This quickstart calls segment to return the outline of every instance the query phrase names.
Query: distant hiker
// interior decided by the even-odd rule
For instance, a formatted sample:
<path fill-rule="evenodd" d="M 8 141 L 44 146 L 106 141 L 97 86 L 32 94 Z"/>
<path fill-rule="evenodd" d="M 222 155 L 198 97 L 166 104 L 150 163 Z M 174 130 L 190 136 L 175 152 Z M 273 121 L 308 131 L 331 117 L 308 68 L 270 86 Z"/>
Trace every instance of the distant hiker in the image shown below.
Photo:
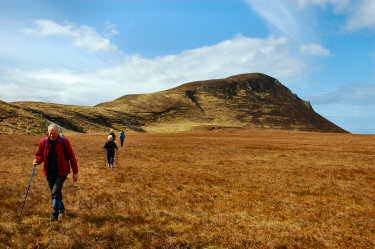
<path fill-rule="evenodd" d="M 108 137 L 108 141 L 105 144 L 103 148 L 103 149 L 107 151 L 107 158 L 108 166 L 109 168 L 113 168 L 113 164 L 115 155 L 115 149 L 118 150 L 118 148 L 116 144 L 113 140 L 113 138 L 110 134 Z"/>
<path fill-rule="evenodd" d="M 116 136 L 114 132 L 112 131 L 114 130 L 110 130 L 109 136 L 110 135 L 111 135 L 113 139 L 114 142 L 116 140 Z"/>
<path fill-rule="evenodd" d="M 42 162 L 44 162 L 43 172 L 45 176 L 51 191 L 51 195 L 53 202 L 53 209 L 50 220 L 53 221 L 57 221 L 59 214 L 65 214 L 65 208 L 63 203 L 62 188 L 68 174 L 71 172 L 70 167 L 73 171 L 73 180 L 74 182 L 78 180 L 78 167 L 76 159 L 70 143 L 67 138 L 62 137 L 59 135 L 60 131 L 60 127 L 56 124 L 50 124 L 48 127 L 48 137 L 44 138 L 40 143 L 34 159 L 32 163 L 38 165 Z"/>
<path fill-rule="evenodd" d="M 121 143 L 121 147 L 123 147 L 123 143 L 125 139 L 126 135 L 125 137 L 125 134 L 123 130 L 119 135 L 119 136 Z"/>

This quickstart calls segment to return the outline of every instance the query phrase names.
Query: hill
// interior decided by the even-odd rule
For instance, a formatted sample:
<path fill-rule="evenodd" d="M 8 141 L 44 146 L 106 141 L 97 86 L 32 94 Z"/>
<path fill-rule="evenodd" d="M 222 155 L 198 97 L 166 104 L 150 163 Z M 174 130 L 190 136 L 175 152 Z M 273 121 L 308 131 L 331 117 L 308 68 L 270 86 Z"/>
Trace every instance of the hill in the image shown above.
<path fill-rule="evenodd" d="M 57 104 L 40 102 L 14 102 L 13 105 L 26 112 L 43 121 L 43 125 L 39 128 L 45 133 L 47 125 L 53 122 L 58 124 L 62 127 L 64 132 L 92 133 L 103 132 L 108 132 L 108 128 L 119 130 L 132 129 L 138 131 L 145 131 L 139 127 L 139 123 L 143 119 L 140 117 L 135 117 L 130 114 L 119 111 L 97 107 L 81 106 Z"/>
<path fill-rule="evenodd" d="M 37 102 L 16 102 L 10 103 L 0 102 L 0 134 L 14 134 L 21 133 L 40 134 L 45 132 L 47 123 L 54 122 L 62 126 L 65 131 L 70 132 L 88 133 L 105 132 L 109 129 L 120 130 L 149 131 L 171 131 L 201 129 L 232 128 L 265 128 L 310 131 L 327 132 L 347 132 L 314 111 L 309 103 L 299 98 L 277 80 L 264 74 L 255 73 L 232 76 L 227 78 L 187 83 L 169 90 L 148 94 L 125 95 L 113 101 L 98 104 L 94 107 L 67 105 Z"/>
<path fill-rule="evenodd" d="M 45 133 L 46 129 L 47 122 L 39 117 L 35 115 L 30 111 L 17 105 L 4 102 L 0 100 L 0 134 L 14 134 L 21 133 L 32 134 Z"/>
<path fill-rule="evenodd" d="M 193 126 L 205 125 L 211 127 L 242 127 L 288 129 L 325 132 L 347 132 L 318 114 L 312 108 L 310 103 L 299 98 L 274 78 L 259 73 L 237 75 L 223 79 L 191 82 L 169 90 L 150 94 L 126 95 L 113 101 L 99 104 L 97 107 L 109 108 L 113 110 L 123 111 L 141 116 L 148 124 L 163 125 L 170 123 L 178 125 L 189 123 Z"/>

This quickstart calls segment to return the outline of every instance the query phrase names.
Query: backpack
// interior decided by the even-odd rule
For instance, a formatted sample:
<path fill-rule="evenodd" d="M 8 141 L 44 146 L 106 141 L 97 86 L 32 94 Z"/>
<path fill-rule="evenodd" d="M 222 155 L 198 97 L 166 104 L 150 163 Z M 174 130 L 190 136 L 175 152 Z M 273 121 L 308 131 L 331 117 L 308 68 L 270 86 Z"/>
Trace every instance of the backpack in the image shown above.
<path fill-rule="evenodd" d="M 60 139 L 61 139 L 64 150 L 64 154 L 67 159 L 68 159 L 66 150 L 65 141 L 63 136 L 59 135 Z M 45 148 L 48 138 L 49 137 L 46 137 L 43 141 L 43 145 Z"/>
<path fill-rule="evenodd" d="M 61 139 L 64 150 L 65 152 L 65 141 L 63 136 L 59 135 L 60 139 Z M 48 137 L 46 137 L 43 142 L 44 148 L 47 142 L 48 138 Z"/>

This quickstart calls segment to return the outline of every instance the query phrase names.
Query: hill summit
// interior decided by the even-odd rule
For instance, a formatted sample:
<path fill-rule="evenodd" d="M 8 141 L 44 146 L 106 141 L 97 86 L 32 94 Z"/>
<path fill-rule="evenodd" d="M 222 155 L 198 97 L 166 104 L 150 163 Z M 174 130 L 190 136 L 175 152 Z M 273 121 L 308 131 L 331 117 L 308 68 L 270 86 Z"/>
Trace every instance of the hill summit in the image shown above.
<path fill-rule="evenodd" d="M 218 127 L 242 127 L 288 129 L 325 132 L 347 132 L 315 112 L 308 101 L 304 101 L 277 80 L 267 75 L 258 73 L 234 75 L 224 79 L 191 82 L 169 90 L 150 94 L 126 95 L 113 101 L 100 104 L 96 107 L 108 108 L 115 110 L 136 114 L 149 123 L 157 124 L 180 123 L 189 123 L 193 125 L 205 125 L 212 128 Z"/>
<path fill-rule="evenodd" d="M 120 130 L 149 131 L 183 131 L 195 129 L 209 129 L 228 128 L 232 129 L 247 128 L 264 128 L 328 132 L 347 132 L 316 113 L 308 102 L 301 99 L 276 79 L 261 73 L 234 75 L 227 78 L 193 82 L 184 84 L 169 90 L 148 94 L 142 94 L 126 95 L 110 102 L 101 103 L 93 107 L 56 104 L 37 102 L 19 102 L 7 103 L 0 100 L 0 134 L 13 134 L 18 133 L 41 134 L 46 132 L 46 126 L 53 121 L 63 127 L 64 131 L 85 133 L 100 132 L 108 132 L 109 129 Z"/>

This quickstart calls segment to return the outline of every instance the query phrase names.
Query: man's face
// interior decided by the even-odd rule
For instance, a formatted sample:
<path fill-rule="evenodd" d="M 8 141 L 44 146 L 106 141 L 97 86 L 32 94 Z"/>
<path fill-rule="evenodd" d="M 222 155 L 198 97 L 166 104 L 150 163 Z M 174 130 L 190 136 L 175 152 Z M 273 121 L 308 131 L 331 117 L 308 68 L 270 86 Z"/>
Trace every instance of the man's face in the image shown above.
<path fill-rule="evenodd" d="M 55 141 L 57 138 L 59 134 L 56 128 L 51 128 L 53 129 L 50 129 L 48 133 L 50 135 L 48 135 L 50 139 L 50 140 Z"/>

